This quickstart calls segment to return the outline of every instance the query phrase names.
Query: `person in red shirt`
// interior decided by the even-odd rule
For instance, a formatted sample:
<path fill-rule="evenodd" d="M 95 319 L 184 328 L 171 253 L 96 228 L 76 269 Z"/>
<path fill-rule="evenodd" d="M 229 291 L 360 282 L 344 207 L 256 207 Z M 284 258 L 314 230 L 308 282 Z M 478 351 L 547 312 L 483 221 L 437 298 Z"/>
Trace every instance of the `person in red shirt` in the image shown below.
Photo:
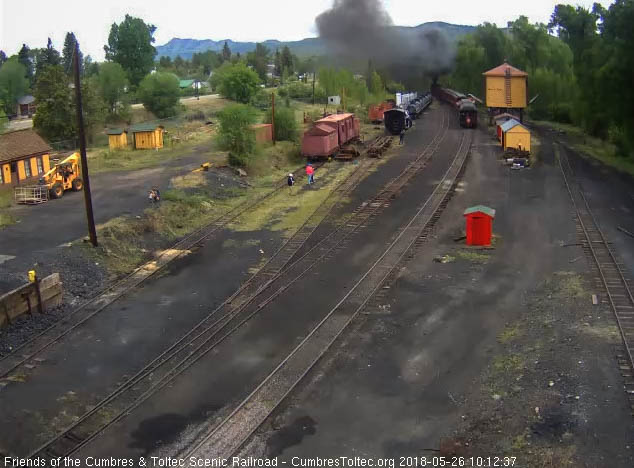
<path fill-rule="evenodd" d="M 312 165 L 310 164 L 309 163 L 306 167 L 306 172 L 308 180 L 308 184 L 310 185 L 310 184 L 314 183 L 314 169 Z"/>

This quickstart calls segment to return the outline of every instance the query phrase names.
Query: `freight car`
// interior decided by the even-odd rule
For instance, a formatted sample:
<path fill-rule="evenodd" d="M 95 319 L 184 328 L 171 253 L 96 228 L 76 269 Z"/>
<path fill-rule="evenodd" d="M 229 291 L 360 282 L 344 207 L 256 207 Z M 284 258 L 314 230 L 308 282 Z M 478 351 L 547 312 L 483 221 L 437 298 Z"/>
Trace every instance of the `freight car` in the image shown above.
<path fill-rule="evenodd" d="M 430 93 L 426 93 L 420 97 L 415 99 L 407 106 L 407 110 L 409 114 L 412 119 L 417 119 L 420 114 L 431 104 L 432 98 Z"/>
<path fill-rule="evenodd" d="M 457 91 L 442 87 L 435 84 L 432 87 L 432 95 L 437 99 L 446 102 L 458 111 L 458 119 L 461 126 L 467 128 L 477 128 L 477 109 L 474 102 L 465 95 Z"/>
<path fill-rule="evenodd" d="M 359 138 L 360 132 L 360 122 L 352 113 L 345 113 L 328 116 L 316 121 L 311 129 L 304 133 L 302 144 L 302 155 L 310 159 L 321 159 L 330 157 L 335 155 L 346 145 Z"/>
<path fill-rule="evenodd" d="M 393 108 L 394 108 L 395 104 L 393 100 L 387 100 L 376 106 L 370 106 L 368 112 L 368 117 L 371 123 L 382 123 L 384 119 L 384 112 Z"/>
<path fill-rule="evenodd" d="M 412 126 L 412 121 L 410 116 L 407 110 L 397 108 L 384 112 L 384 121 L 385 127 L 388 131 L 394 135 L 397 135 L 401 133 L 401 131 L 408 129 Z"/>

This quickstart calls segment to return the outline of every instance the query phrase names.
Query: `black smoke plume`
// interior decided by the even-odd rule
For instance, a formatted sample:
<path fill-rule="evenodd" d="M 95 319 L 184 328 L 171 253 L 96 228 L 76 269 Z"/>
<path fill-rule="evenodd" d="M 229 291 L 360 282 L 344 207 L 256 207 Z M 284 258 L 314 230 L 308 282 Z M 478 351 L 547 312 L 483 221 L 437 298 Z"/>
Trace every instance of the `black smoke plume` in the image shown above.
<path fill-rule="evenodd" d="M 317 16 L 316 23 L 319 35 L 326 43 L 332 53 L 342 58 L 360 63 L 371 59 L 378 68 L 388 71 L 392 78 L 405 83 L 417 82 L 424 77 L 432 77 L 448 73 L 452 70 L 455 57 L 455 46 L 440 29 L 431 28 L 421 31 L 395 26 L 380 0 L 334 0 L 333 7 Z"/>

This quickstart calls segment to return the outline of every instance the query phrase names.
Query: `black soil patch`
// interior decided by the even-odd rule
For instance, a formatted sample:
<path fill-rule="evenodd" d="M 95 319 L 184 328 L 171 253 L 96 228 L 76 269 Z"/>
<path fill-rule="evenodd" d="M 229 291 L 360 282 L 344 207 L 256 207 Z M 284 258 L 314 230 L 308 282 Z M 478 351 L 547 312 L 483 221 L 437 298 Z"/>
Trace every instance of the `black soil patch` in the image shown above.
<path fill-rule="evenodd" d="M 285 449 L 292 446 L 299 445 L 306 436 L 313 435 L 317 432 L 316 427 L 317 423 L 309 416 L 303 416 L 296 419 L 291 423 L 281 428 L 268 439 L 267 444 L 267 457 L 272 458 L 282 455 Z"/>

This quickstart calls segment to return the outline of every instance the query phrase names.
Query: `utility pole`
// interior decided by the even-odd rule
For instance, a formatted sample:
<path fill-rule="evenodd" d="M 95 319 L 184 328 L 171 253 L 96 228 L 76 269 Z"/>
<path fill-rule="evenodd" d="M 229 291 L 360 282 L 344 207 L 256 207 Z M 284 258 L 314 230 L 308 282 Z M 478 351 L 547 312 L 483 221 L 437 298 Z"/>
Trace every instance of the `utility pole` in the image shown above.
<path fill-rule="evenodd" d="M 313 69 L 313 73 L 312 90 L 312 104 L 315 105 L 315 76 L 316 74 L 314 70 Z"/>
<path fill-rule="evenodd" d="M 271 118 L 272 124 L 272 140 L 274 146 L 276 144 L 275 127 L 275 94 L 273 91 L 272 96 L 272 114 Z"/>
<path fill-rule="evenodd" d="M 78 125 L 79 141 L 81 161 L 81 168 L 85 206 L 90 242 L 94 247 L 98 247 L 97 237 L 94 219 L 89 176 L 86 153 L 86 141 L 85 136 L 83 115 L 81 91 L 79 55 L 79 44 L 75 40 L 74 63 L 74 77 Z"/>

